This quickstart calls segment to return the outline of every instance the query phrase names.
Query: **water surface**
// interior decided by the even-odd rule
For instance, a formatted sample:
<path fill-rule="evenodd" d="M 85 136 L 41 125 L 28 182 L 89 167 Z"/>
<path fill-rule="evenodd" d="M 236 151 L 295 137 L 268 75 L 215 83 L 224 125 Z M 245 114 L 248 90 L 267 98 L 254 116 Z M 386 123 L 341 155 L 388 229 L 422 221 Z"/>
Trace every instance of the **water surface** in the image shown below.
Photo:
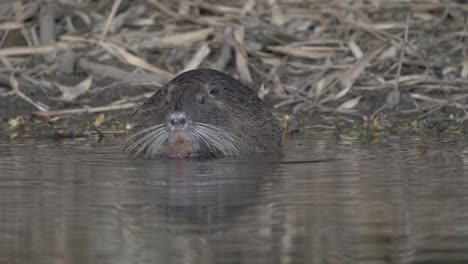
<path fill-rule="evenodd" d="M 189 160 L 150 160 L 124 157 L 117 139 L 100 142 L 84 141 L 0 141 L 0 263 L 256 263 L 468 263 L 468 153 L 465 142 L 429 139 L 427 146 L 418 138 L 388 138 L 378 143 L 365 143 L 350 139 L 339 139 L 329 136 L 304 136 L 287 140 L 280 156 L 247 159 Z"/>

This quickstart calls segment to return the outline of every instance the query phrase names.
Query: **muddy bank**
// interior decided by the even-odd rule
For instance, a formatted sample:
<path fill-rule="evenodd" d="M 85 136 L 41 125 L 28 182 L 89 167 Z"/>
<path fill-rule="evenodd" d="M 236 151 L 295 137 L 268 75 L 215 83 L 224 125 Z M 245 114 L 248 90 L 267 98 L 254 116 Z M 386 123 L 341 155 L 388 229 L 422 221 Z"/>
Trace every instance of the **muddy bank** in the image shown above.
<path fill-rule="evenodd" d="M 163 84 L 180 72 L 201 67 L 213 68 L 229 73 L 250 86 L 269 103 L 288 132 L 325 130 L 340 134 L 355 131 L 401 133 L 466 134 L 468 106 L 468 65 L 466 23 L 468 8 L 466 1 L 373 1 L 369 5 L 359 1 L 238 1 L 234 3 L 219 1 L 88 1 L 16 1 L 0 3 L 0 129 L 5 137 L 50 137 L 125 134 L 128 118 L 137 107 Z"/>

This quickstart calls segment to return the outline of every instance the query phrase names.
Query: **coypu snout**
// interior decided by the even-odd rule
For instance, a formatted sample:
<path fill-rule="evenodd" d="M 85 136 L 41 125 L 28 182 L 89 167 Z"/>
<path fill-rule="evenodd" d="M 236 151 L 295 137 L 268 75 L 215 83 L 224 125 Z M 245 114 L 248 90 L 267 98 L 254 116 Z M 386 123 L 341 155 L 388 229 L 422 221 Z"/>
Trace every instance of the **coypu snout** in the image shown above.
<path fill-rule="evenodd" d="M 187 116 L 185 112 L 177 111 L 173 111 L 175 112 L 171 112 L 168 117 L 168 123 L 167 125 L 170 130 L 183 129 L 185 129 L 187 126 Z"/>
<path fill-rule="evenodd" d="M 173 158 L 195 157 L 200 155 L 199 151 L 199 147 L 198 140 L 194 139 L 192 135 L 193 132 L 196 128 L 193 127 L 193 123 L 187 116 L 186 112 L 180 111 L 174 111 L 169 113 L 165 127 L 169 136 L 167 141 L 165 144 L 164 152 L 161 153 L 161 155 Z"/>
<path fill-rule="evenodd" d="M 185 72 L 179 75 L 165 85 L 142 105 L 135 113 L 132 120 L 134 126 L 126 144 L 126 152 L 141 153 L 153 157 L 164 156 L 173 158 L 237 156 L 275 150 L 280 145 L 281 137 L 281 131 L 273 116 L 268 110 L 264 102 L 249 88 L 226 74 L 213 70 L 202 69 Z"/>

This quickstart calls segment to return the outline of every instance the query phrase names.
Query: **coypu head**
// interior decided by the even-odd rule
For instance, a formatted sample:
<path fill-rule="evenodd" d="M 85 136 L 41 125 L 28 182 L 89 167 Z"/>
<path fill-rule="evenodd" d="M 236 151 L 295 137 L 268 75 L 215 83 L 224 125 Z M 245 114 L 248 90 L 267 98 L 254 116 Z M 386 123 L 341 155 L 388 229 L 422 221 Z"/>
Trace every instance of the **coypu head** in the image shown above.
<path fill-rule="evenodd" d="M 265 107 L 264 103 L 255 94 L 252 90 L 226 74 L 212 70 L 204 69 L 188 71 L 179 75 L 165 85 L 142 105 L 133 118 L 133 132 L 127 140 L 126 152 L 144 153 L 148 156 L 164 156 L 174 158 L 202 157 L 239 156 L 245 154 L 265 151 L 273 146 L 278 146 L 280 139 L 280 131 L 271 114 Z"/>

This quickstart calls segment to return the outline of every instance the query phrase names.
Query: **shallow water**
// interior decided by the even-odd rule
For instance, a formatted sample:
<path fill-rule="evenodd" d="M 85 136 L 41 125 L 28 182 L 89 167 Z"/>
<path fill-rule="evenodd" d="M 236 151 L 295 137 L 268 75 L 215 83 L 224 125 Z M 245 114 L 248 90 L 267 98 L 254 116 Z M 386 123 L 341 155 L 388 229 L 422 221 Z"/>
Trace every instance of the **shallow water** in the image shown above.
<path fill-rule="evenodd" d="M 246 160 L 229 159 L 209 160 L 149 160 L 123 157 L 117 141 L 105 140 L 99 143 L 87 141 L 26 141 L 0 142 L 0 263 L 256 263 L 468 263 L 468 153 L 465 142 L 429 140 L 427 149 L 418 138 L 390 138 L 378 143 L 364 143 L 354 140 L 323 136 L 319 137 L 297 137 L 286 142 L 281 157 L 269 157 Z"/>

